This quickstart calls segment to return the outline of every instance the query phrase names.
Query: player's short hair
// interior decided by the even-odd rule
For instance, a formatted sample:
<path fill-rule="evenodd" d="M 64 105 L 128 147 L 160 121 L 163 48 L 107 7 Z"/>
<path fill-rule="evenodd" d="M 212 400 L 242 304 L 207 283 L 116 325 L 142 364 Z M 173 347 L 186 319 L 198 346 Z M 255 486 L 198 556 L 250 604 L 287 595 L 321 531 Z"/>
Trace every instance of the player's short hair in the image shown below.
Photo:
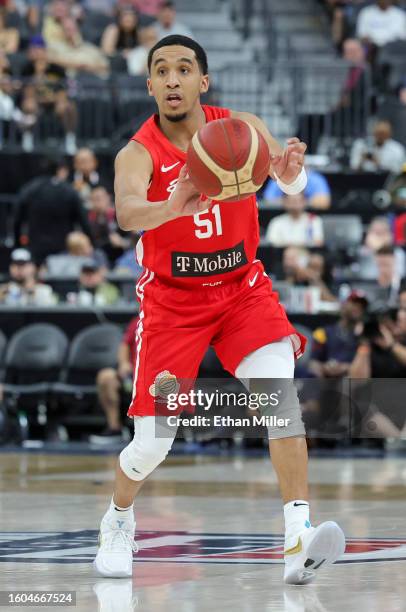
<path fill-rule="evenodd" d="M 197 62 L 202 73 L 205 76 L 208 72 L 208 62 L 206 53 L 202 47 L 194 40 L 189 37 L 181 35 L 169 35 L 158 41 L 150 50 L 148 56 L 148 69 L 150 73 L 152 62 L 152 58 L 155 51 L 162 47 L 178 45 L 192 49 L 195 53 Z"/>

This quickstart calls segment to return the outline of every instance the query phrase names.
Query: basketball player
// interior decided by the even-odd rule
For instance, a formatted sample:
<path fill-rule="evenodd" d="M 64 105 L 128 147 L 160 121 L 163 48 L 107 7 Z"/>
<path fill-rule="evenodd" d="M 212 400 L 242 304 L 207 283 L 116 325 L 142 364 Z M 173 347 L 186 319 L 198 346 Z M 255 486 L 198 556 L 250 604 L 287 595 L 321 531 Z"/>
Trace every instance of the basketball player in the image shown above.
<path fill-rule="evenodd" d="M 288 321 L 261 263 L 255 257 L 259 236 L 256 199 L 254 195 L 236 203 L 203 201 L 188 176 L 185 165 L 186 151 L 194 133 L 208 121 L 230 117 L 244 120 L 259 130 L 269 145 L 272 160 L 269 172 L 285 193 L 300 193 L 307 183 L 303 167 L 306 145 L 294 137 L 283 151 L 261 120 L 248 113 L 201 105 L 200 97 L 209 87 L 207 59 L 204 50 L 192 39 L 181 36 L 168 36 L 157 43 L 149 53 L 148 93 L 156 99 L 158 113 L 147 120 L 116 158 L 115 190 L 118 223 L 126 231 L 145 231 L 137 246 L 137 260 L 146 270 L 136 285 L 141 311 L 136 335 L 137 351 L 132 402 L 128 414 L 134 417 L 134 439 L 121 453 L 117 466 L 114 494 L 109 508 L 102 520 L 95 566 L 99 574 L 108 577 L 132 576 L 132 554 L 135 549 L 133 502 L 145 479 L 167 456 L 177 429 L 167 434 L 161 421 L 165 417 L 155 416 L 155 402 L 165 382 L 195 378 L 201 361 L 209 345 L 213 345 L 225 369 L 248 384 L 251 391 L 262 381 L 262 391 L 270 378 L 292 380 L 294 376 L 294 359 L 303 353 L 305 340 Z M 277 412 L 288 420 L 285 427 L 268 428 L 270 454 L 278 479 L 284 506 L 285 530 L 285 582 L 293 584 L 304 584 L 313 580 L 319 567 L 333 562 L 344 552 L 344 534 L 335 522 L 326 522 L 315 528 L 310 523 L 307 478 L 307 446 L 297 395 L 288 391 Z"/>

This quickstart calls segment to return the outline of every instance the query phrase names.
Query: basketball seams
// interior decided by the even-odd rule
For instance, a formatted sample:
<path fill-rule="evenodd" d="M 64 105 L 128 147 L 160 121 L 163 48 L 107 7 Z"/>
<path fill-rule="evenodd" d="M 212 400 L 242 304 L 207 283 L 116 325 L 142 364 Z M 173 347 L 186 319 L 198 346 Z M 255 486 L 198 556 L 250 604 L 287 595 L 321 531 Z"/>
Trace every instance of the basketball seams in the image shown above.
<path fill-rule="evenodd" d="M 233 172 L 235 180 L 235 185 L 238 191 L 238 200 L 241 197 L 240 186 L 238 182 L 237 166 L 237 162 L 235 154 L 227 131 L 225 127 L 224 120 L 220 120 L 221 127 L 224 133 L 225 142 L 229 151 L 232 162 L 234 168 Z M 220 196 L 226 195 L 224 189 L 224 185 Z"/>
<path fill-rule="evenodd" d="M 234 201 L 244 199 L 256 192 L 270 170 L 267 163 L 266 173 L 262 169 L 265 162 L 264 158 L 269 155 L 269 150 L 260 132 L 248 122 L 237 119 L 226 119 L 217 119 L 211 130 L 211 123 L 207 124 L 193 135 L 189 149 L 187 161 L 191 178 L 201 192 L 220 201 Z M 215 178 L 218 182 L 217 186 L 213 185 Z"/>
<path fill-rule="evenodd" d="M 250 130 L 251 136 L 251 144 L 248 157 L 243 167 L 237 170 L 237 180 L 240 184 L 247 182 L 252 179 L 245 179 L 245 175 L 246 176 L 252 177 L 252 174 L 259 148 L 259 139 L 257 130 L 250 124 L 247 121 L 246 123 Z M 255 183 L 252 181 L 253 185 Z"/>
<path fill-rule="evenodd" d="M 235 172 L 223 169 L 207 152 L 200 141 L 198 132 L 196 132 L 192 139 L 192 144 L 197 154 L 203 163 L 216 175 L 224 176 L 224 180 L 229 179 L 232 181 L 235 177 Z M 227 174 L 227 179 L 226 179 L 225 175 Z"/>

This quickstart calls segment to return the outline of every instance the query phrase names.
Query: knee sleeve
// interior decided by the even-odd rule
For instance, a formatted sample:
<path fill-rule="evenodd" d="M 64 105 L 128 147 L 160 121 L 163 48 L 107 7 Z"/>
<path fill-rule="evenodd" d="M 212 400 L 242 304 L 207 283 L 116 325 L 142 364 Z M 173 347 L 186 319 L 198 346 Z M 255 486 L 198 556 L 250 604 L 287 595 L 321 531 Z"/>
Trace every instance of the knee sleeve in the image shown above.
<path fill-rule="evenodd" d="M 161 424 L 159 417 L 145 416 L 147 417 L 134 417 L 134 435 L 133 439 L 123 450 L 120 454 L 119 461 L 121 468 L 128 478 L 135 481 L 142 481 L 165 459 L 172 445 L 176 432 L 176 428 L 170 428 Z"/>
<path fill-rule="evenodd" d="M 272 424 L 267 425 L 269 439 L 299 436 L 305 436 L 305 431 L 297 392 L 294 382 L 294 357 L 292 345 L 289 338 L 285 338 L 280 341 L 271 343 L 255 351 L 242 360 L 236 370 L 236 374 L 252 394 L 259 398 L 259 394 L 266 395 L 270 399 L 258 408 L 262 416 L 268 417 Z"/>

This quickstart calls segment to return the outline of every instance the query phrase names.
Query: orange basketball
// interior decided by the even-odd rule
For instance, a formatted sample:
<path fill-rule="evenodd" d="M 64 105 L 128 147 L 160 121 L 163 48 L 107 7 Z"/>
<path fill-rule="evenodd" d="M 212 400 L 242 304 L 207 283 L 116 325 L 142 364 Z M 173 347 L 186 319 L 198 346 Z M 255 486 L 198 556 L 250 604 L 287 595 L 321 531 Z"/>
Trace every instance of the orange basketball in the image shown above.
<path fill-rule="evenodd" d="M 255 193 L 263 184 L 269 173 L 270 161 L 270 155 L 269 148 L 265 140 L 258 130 L 248 123 L 239 119 L 227 118 L 208 122 L 194 135 L 187 151 L 187 166 L 189 175 L 194 185 L 203 194 L 218 201 L 234 201 L 244 199 Z"/>

